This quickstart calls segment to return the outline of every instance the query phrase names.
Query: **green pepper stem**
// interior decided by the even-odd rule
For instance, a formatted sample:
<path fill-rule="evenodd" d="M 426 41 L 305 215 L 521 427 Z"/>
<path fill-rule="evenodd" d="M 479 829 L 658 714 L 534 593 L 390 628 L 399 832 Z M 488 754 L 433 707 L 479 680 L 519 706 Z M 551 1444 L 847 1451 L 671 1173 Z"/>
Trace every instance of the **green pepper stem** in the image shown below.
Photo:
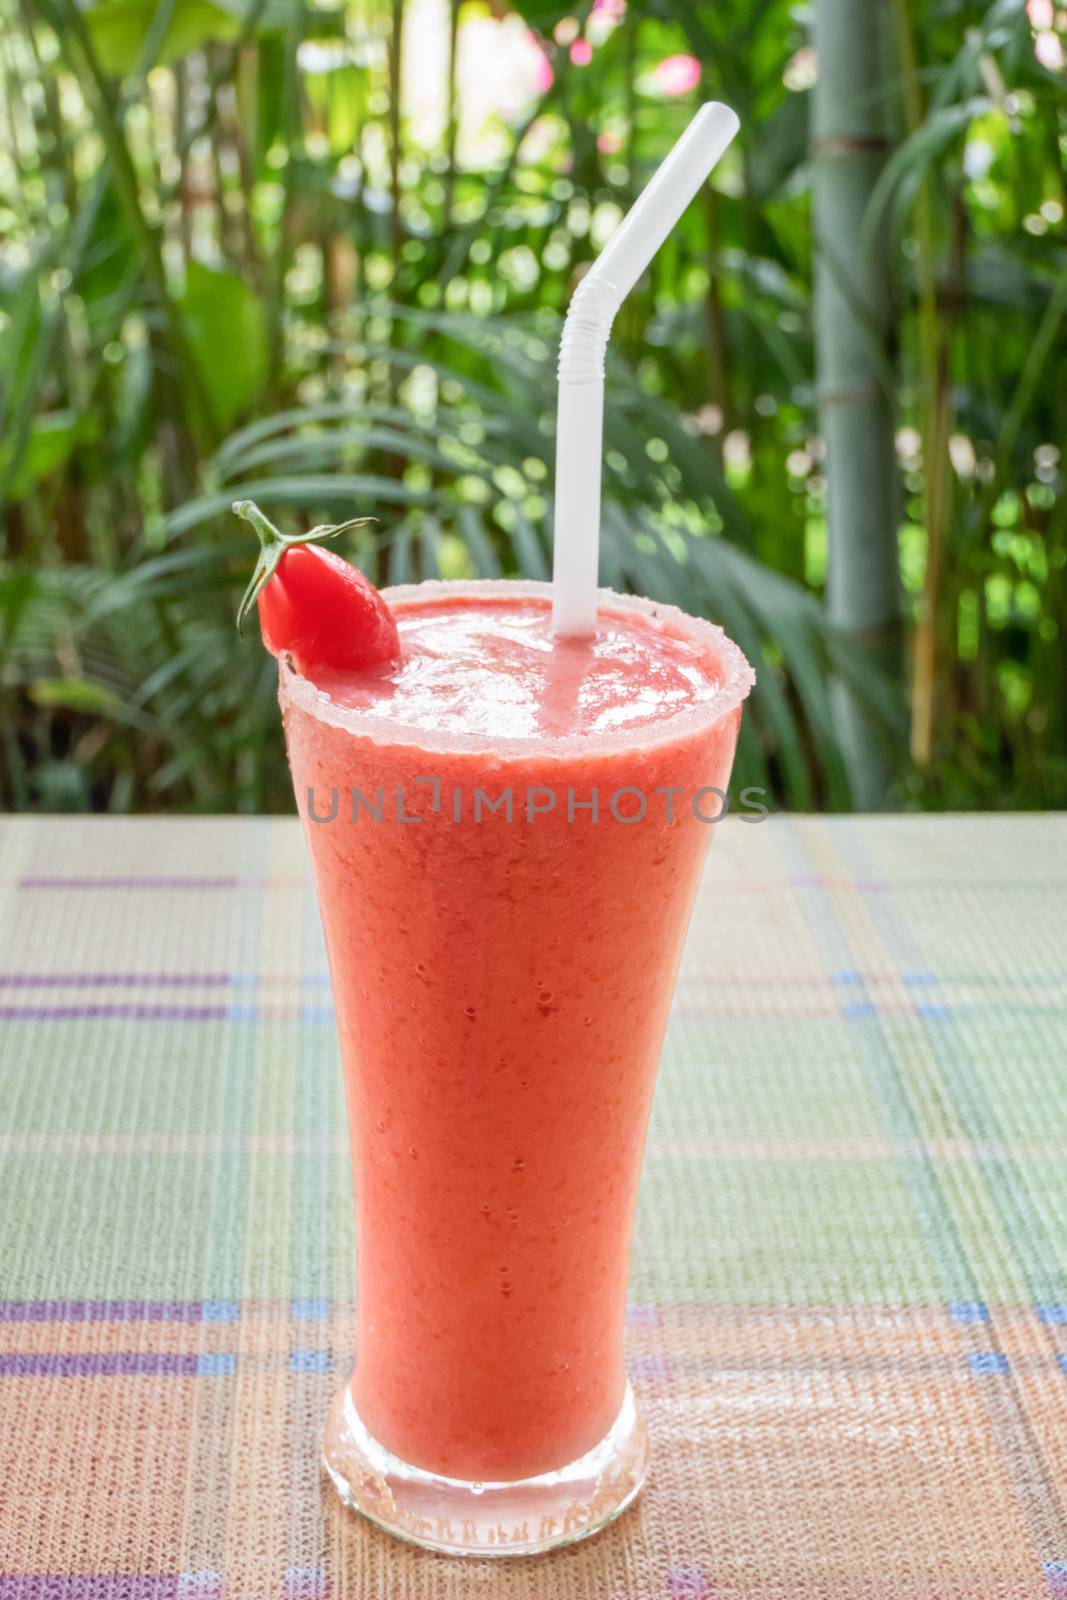
<path fill-rule="evenodd" d="M 255 529 L 261 548 L 252 576 L 239 604 L 236 618 L 239 635 L 243 635 L 244 620 L 261 593 L 274 575 L 287 549 L 332 537 L 375 520 L 370 517 L 351 519 L 336 525 L 318 525 L 306 533 L 284 534 L 273 524 L 252 500 L 243 500 L 232 503 L 233 512 L 251 524 Z"/>

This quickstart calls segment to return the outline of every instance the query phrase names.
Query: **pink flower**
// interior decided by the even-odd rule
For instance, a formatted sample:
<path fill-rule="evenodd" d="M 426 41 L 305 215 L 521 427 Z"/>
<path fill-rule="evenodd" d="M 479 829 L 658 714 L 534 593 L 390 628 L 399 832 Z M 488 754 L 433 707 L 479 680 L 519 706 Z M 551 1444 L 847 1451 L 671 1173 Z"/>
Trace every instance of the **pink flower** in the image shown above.
<path fill-rule="evenodd" d="M 620 19 L 626 11 L 626 0 L 594 0 L 592 11 L 592 16 L 603 16 L 614 19 Z"/>
<path fill-rule="evenodd" d="M 661 93 L 668 96 L 676 96 L 688 93 L 696 87 L 701 77 L 700 63 L 692 56 L 684 54 L 677 54 L 664 59 L 655 67 L 653 75 L 657 86 Z"/>
<path fill-rule="evenodd" d="M 587 38 L 577 38 L 570 48 L 570 59 L 575 66 L 584 67 L 592 61 L 593 51 L 592 45 Z"/>
<path fill-rule="evenodd" d="M 533 77 L 535 89 L 538 94 L 544 94 L 551 87 L 554 80 L 554 73 L 548 58 L 544 51 L 531 33 L 528 38 L 532 47 L 531 56 L 536 52 L 536 56 L 533 62 Z"/>
<path fill-rule="evenodd" d="M 599 134 L 596 141 L 597 148 L 601 153 L 610 154 L 618 152 L 622 146 L 622 138 L 618 133 L 604 131 Z"/>
<path fill-rule="evenodd" d="M 1064 66 L 1064 52 L 1059 36 L 1053 31 L 1043 31 L 1036 34 L 1035 47 L 1035 54 L 1039 62 L 1050 71 L 1057 71 Z"/>

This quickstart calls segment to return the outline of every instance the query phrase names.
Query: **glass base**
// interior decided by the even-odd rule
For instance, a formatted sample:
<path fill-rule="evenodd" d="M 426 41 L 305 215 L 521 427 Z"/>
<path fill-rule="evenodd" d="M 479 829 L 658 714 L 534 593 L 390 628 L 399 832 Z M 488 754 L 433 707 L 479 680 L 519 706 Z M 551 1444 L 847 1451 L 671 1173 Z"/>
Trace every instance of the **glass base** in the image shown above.
<path fill-rule="evenodd" d="M 370 1435 L 359 1417 L 347 1385 L 331 1402 L 324 1434 L 324 1465 L 343 1502 L 389 1533 L 430 1550 L 458 1556 L 507 1557 L 536 1554 L 588 1537 L 616 1518 L 637 1496 L 647 1472 L 649 1451 L 646 1432 L 628 1383 L 622 1407 L 610 1432 L 587 1454 L 555 1471 L 513 1482 L 472 1482 L 440 1476 L 411 1466 L 391 1454 Z"/>

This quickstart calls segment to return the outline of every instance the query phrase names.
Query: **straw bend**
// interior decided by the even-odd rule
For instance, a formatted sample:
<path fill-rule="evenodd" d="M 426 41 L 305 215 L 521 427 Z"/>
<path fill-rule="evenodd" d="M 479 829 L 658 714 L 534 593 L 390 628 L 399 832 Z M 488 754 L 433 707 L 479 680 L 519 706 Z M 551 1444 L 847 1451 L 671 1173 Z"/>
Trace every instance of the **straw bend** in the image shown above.
<path fill-rule="evenodd" d="M 728 106 L 710 101 L 702 107 L 655 174 L 572 297 L 564 325 L 559 352 L 553 591 L 553 626 L 557 636 L 588 636 L 595 633 L 605 352 L 613 320 L 625 298 L 737 132 L 740 122 Z"/>
<path fill-rule="evenodd" d="M 616 286 L 591 272 L 580 283 L 570 303 L 561 338 L 557 370 L 559 383 L 578 384 L 602 380 L 607 342 L 614 319 L 621 305 L 623 294 Z"/>

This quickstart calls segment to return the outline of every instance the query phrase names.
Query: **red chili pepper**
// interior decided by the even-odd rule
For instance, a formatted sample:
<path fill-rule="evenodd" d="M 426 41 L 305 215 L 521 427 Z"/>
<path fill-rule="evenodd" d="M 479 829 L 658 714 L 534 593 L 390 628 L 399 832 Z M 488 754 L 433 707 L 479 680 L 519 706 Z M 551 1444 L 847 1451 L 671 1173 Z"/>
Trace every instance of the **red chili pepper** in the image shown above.
<path fill-rule="evenodd" d="M 253 525 L 263 546 L 253 575 L 237 613 L 238 630 L 257 599 L 263 643 L 275 655 L 288 652 L 301 675 L 313 677 L 318 669 L 364 671 L 388 665 L 399 659 L 400 647 L 395 618 L 377 590 L 359 571 L 336 554 L 313 543 L 367 523 L 369 518 L 354 519 L 338 525 L 319 525 L 306 534 L 283 535 L 252 501 L 234 502 L 233 511 Z"/>

